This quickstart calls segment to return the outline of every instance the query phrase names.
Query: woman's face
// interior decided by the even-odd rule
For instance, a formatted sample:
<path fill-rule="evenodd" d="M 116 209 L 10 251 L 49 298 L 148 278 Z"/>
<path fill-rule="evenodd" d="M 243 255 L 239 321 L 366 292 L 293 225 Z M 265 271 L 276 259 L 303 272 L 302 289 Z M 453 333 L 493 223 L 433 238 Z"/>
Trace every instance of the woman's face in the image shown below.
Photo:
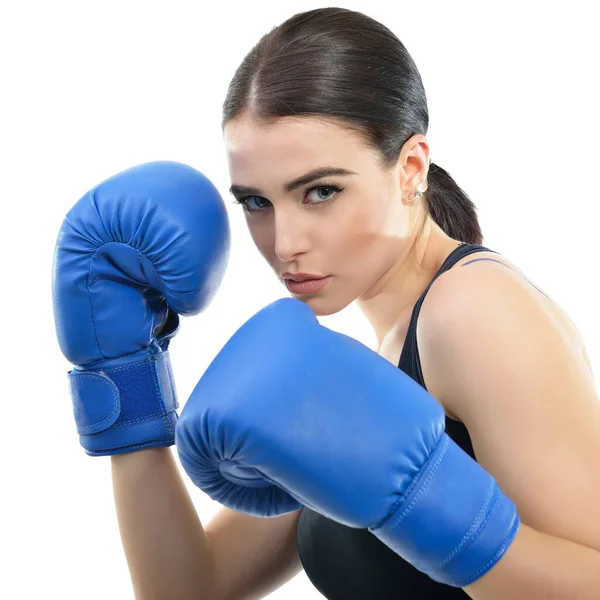
<path fill-rule="evenodd" d="M 366 148 L 357 134 L 342 127 L 338 122 L 307 117 L 293 118 L 285 117 L 267 125 L 248 119 L 240 119 L 227 125 L 224 132 L 233 195 L 243 204 L 250 234 L 258 249 L 293 296 L 307 303 L 317 315 L 327 315 L 340 311 L 356 299 L 367 296 L 401 256 L 414 225 L 409 204 L 403 201 L 403 188 L 410 169 L 398 167 L 386 172 L 379 167 L 375 152 Z M 325 280 L 296 286 L 285 280 L 300 274 Z M 305 175 L 325 169 L 342 169 L 349 173 L 324 176 L 309 180 Z"/>

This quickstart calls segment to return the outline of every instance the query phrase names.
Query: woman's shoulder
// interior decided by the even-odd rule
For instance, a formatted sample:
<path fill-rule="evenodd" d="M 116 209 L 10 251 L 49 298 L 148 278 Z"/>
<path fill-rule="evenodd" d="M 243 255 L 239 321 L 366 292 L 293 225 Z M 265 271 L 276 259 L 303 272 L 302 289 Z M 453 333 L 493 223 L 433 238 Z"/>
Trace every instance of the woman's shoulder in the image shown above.
<path fill-rule="evenodd" d="M 450 347 L 449 352 L 463 352 L 470 357 L 475 346 L 490 356 L 494 355 L 500 340 L 504 340 L 503 351 L 507 352 L 524 345 L 527 335 L 542 340 L 551 330 L 564 347 L 568 347 L 573 354 L 584 358 L 591 369 L 581 334 L 567 313 L 524 272 L 512 261 L 498 253 L 482 251 L 468 255 L 460 260 L 433 283 L 423 303 L 417 329 L 417 336 L 423 372 L 433 395 L 440 399 L 443 394 L 444 382 L 434 356 L 446 351 L 442 346 Z"/>
<path fill-rule="evenodd" d="M 520 276 L 524 280 L 530 282 L 531 280 L 530 276 L 521 270 L 520 267 L 507 257 L 491 248 L 483 247 L 487 250 L 480 250 L 477 252 L 468 254 L 462 258 L 450 269 L 444 275 L 451 274 L 456 274 L 460 268 L 467 266 L 475 266 L 476 264 L 479 273 L 490 273 L 490 275 L 497 272 L 504 272 L 502 267 L 506 268 Z M 459 272 L 466 275 L 465 270 Z"/>
<path fill-rule="evenodd" d="M 435 290 L 428 299 L 428 309 L 440 310 L 436 305 L 442 302 L 447 306 L 453 299 L 463 305 L 468 301 L 485 303 L 491 316 L 501 310 L 505 311 L 508 300 L 516 310 L 528 308 L 543 310 L 551 317 L 554 325 L 560 328 L 563 334 L 577 343 L 582 343 L 582 336 L 572 320 L 563 308 L 544 290 L 543 285 L 532 276 L 521 269 L 518 264 L 502 254 L 489 249 L 468 255 L 459 260 L 454 267 L 443 274 L 432 286 Z"/>

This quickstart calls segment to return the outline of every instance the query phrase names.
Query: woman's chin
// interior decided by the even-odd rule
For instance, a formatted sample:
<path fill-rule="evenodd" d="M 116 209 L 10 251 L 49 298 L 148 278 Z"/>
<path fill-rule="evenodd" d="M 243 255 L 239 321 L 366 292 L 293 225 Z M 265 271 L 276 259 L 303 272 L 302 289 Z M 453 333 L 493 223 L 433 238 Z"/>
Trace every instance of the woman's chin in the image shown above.
<path fill-rule="evenodd" d="M 330 297 L 317 295 L 313 296 L 303 295 L 296 295 L 292 294 L 292 297 L 301 301 L 308 305 L 312 309 L 316 316 L 323 316 L 323 317 L 335 314 L 341 311 L 348 306 L 352 302 L 340 303 L 339 299 L 336 301 Z"/>

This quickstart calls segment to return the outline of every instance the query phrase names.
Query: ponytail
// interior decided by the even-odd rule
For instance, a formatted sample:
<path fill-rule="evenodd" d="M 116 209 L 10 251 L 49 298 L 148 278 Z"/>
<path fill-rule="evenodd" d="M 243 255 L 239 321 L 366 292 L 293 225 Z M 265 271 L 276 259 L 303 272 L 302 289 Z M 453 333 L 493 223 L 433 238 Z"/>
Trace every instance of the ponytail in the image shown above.
<path fill-rule="evenodd" d="M 447 171 L 431 162 L 427 178 L 427 189 L 424 195 L 425 205 L 430 216 L 441 229 L 450 237 L 462 242 L 477 244 L 481 244 L 483 240 L 482 234 L 477 215 L 475 206 L 468 196 L 457 184 Z"/>

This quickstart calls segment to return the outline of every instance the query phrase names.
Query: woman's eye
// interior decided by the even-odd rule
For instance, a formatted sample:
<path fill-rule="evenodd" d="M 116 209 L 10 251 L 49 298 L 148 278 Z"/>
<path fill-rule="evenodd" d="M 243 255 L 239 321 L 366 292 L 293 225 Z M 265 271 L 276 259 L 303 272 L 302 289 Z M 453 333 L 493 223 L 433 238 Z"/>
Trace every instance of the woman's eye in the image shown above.
<path fill-rule="evenodd" d="M 342 190 L 336 186 L 330 185 L 321 185 L 307 190 L 306 197 L 310 196 L 314 192 L 318 193 L 313 197 L 317 199 L 313 203 L 318 204 L 329 202 L 335 195 Z"/>
<path fill-rule="evenodd" d="M 269 201 L 264 198 L 257 196 L 248 196 L 242 200 L 242 202 L 248 211 L 253 212 L 265 209 L 269 205 Z"/>
<path fill-rule="evenodd" d="M 309 205 L 323 205 L 333 200 L 343 189 L 333 185 L 320 185 L 308 189 L 305 194 L 305 199 L 310 198 Z M 262 212 L 271 205 L 270 201 L 259 196 L 246 196 L 235 201 L 236 203 L 241 204 L 246 212 L 253 213 Z"/>

